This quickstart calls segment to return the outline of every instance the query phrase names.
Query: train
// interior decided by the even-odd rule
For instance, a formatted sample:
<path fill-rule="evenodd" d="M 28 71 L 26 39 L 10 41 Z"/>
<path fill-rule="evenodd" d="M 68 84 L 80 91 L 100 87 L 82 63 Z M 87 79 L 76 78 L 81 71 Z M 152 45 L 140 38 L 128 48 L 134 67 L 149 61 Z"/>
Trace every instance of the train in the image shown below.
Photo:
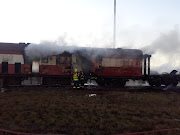
<path fill-rule="evenodd" d="M 150 86 L 172 85 L 176 86 L 180 80 L 180 76 L 176 74 L 178 71 L 174 70 L 169 74 L 155 75 L 151 75 L 150 70 L 150 61 L 151 55 L 147 54 L 143 54 L 142 50 L 138 49 L 107 48 L 98 48 L 65 46 L 69 49 L 54 54 L 32 59 L 26 55 L 25 49 L 32 44 L 28 43 L 0 43 L 0 87 L 14 86 L 27 85 L 42 85 L 46 86 L 51 85 L 51 86 L 68 85 L 72 85 L 72 75 L 75 69 L 84 73 L 86 80 L 91 79 L 95 80 L 98 85 L 102 86 L 113 85 L 111 86 L 123 87 L 129 79 L 136 80 L 140 80 L 147 81 Z"/>

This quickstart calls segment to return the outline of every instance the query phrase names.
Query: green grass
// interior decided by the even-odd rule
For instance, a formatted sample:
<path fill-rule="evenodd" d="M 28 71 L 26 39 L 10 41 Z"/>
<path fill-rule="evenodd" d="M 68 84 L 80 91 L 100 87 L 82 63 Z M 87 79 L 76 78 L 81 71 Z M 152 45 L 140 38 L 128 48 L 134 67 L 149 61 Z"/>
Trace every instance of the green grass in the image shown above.
<path fill-rule="evenodd" d="M 0 128 L 10 130 L 22 132 L 33 133 L 38 133 L 71 134 L 79 135 L 100 134 L 104 135 L 137 132 L 173 128 L 180 128 L 180 94 L 174 93 L 170 94 L 158 93 L 136 93 L 132 94 L 123 92 L 111 92 L 100 93 L 95 96 L 89 97 L 87 93 L 80 92 L 69 90 L 63 91 L 57 88 L 31 88 L 36 90 L 30 90 L 30 88 L 19 88 L 20 89 L 15 89 L 9 92 L 0 93 Z M 57 102 L 60 100 L 73 102 L 80 103 L 87 103 L 85 104 L 74 104 L 61 102 Z M 173 132 L 173 135 L 180 134 L 180 132 Z M 163 135 L 167 135 L 164 132 Z M 167 134 L 172 134 L 172 132 Z"/>

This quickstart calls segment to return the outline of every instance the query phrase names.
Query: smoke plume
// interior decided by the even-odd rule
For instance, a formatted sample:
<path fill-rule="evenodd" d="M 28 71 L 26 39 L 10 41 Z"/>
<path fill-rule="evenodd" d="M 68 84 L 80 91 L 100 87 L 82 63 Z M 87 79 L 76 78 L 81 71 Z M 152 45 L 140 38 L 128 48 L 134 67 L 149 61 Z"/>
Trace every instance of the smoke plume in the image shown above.
<path fill-rule="evenodd" d="M 83 56 L 90 59 L 91 58 L 98 56 L 96 55 L 100 55 L 109 54 L 111 55 L 115 52 L 109 52 L 109 49 L 106 48 L 102 49 L 98 49 L 96 44 L 90 45 L 93 47 L 81 47 L 76 45 L 78 44 L 74 41 L 75 42 L 69 42 L 65 40 L 67 40 L 66 36 L 61 36 L 63 37 L 59 37 L 56 41 L 42 41 L 38 44 L 36 44 L 32 43 L 28 45 L 25 49 L 25 54 L 27 59 L 31 61 L 33 60 L 37 60 L 41 58 L 45 58 L 49 56 L 56 55 L 60 54 L 64 52 L 74 53 L 78 53 Z M 106 47 L 107 47 L 106 43 L 105 46 Z M 93 51 L 93 55 L 92 53 Z"/>
<path fill-rule="evenodd" d="M 72 53 L 73 52 L 78 49 L 76 48 L 78 47 L 76 47 L 72 45 L 71 46 L 67 44 L 64 40 L 61 40 L 61 43 L 60 40 L 58 42 L 56 41 L 52 42 L 48 41 L 42 41 L 41 43 L 37 44 L 33 44 L 33 43 L 28 45 L 25 49 L 25 53 L 29 60 L 33 60 L 41 58 L 43 58 L 53 55 L 57 55 L 63 53 L 65 51 Z"/>
<path fill-rule="evenodd" d="M 174 69 L 176 69 L 180 67 L 180 53 L 179 55 L 180 49 L 180 39 L 178 27 L 173 27 L 175 28 L 167 33 L 161 33 L 159 37 L 152 42 L 153 43 L 149 45 L 142 48 L 140 49 L 144 52 L 143 53 L 151 54 L 152 56 L 151 63 L 152 61 L 152 67 L 154 70 L 158 70 L 158 72 L 169 72 Z"/>
<path fill-rule="evenodd" d="M 140 48 L 143 52 L 145 54 L 150 54 L 152 55 L 151 60 L 151 69 L 160 72 L 158 73 L 166 72 L 170 72 L 171 70 L 180 68 L 180 41 L 179 30 L 177 26 L 175 26 L 174 29 L 166 33 L 161 33 L 158 38 L 157 38 L 150 44 L 144 47 Z M 44 41 L 39 44 L 31 44 L 26 47 L 25 50 L 26 57 L 30 60 L 36 60 L 34 59 L 44 58 L 53 55 L 57 55 L 62 53 L 65 51 L 70 52 L 68 53 L 80 52 L 82 56 L 87 57 L 85 58 L 95 57 L 98 55 L 111 54 L 111 50 L 110 52 L 109 49 L 98 49 L 96 48 L 96 51 L 86 51 L 94 48 L 89 48 L 77 47 L 77 43 L 75 43 L 75 39 L 72 43 L 66 41 L 66 37 L 61 37 L 56 41 L 52 42 L 48 41 Z M 91 47 L 98 47 L 97 43 L 95 43 L 91 45 Z M 96 54 L 87 54 L 90 52 L 96 52 Z M 110 47 L 105 45 L 104 43 L 104 47 Z"/>
<path fill-rule="evenodd" d="M 180 41 L 179 32 L 177 28 L 174 29 L 170 31 L 166 34 L 167 33 L 161 33 L 159 37 L 148 46 L 142 48 L 143 52 L 150 54 L 153 54 L 157 52 L 158 51 L 167 55 L 171 54 L 175 54 L 179 53 L 180 49 Z"/>

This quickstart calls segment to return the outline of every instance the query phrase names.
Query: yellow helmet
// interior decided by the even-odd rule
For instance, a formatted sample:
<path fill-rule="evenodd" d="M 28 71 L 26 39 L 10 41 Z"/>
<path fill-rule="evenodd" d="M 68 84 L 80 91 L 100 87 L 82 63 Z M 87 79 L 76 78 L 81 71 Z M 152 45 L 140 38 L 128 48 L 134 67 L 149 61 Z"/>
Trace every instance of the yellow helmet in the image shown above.
<path fill-rule="evenodd" d="M 75 69 L 75 72 L 77 72 L 77 69 Z"/>

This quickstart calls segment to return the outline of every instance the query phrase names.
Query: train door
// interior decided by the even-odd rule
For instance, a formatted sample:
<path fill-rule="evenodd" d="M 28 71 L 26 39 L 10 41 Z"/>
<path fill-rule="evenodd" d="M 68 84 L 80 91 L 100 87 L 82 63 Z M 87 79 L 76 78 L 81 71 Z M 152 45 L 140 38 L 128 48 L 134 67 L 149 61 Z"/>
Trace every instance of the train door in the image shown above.
<path fill-rule="evenodd" d="M 8 73 L 8 62 L 2 62 L 2 73 Z"/>
<path fill-rule="evenodd" d="M 21 63 L 15 63 L 15 73 L 21 73 Z"/>
<path fill-rule="evenodd" d="M 80 54 L 73 54 L 72 57 L 72 71 L 74 72 L 75 69 L 77 69 L 79 73 L 81 70 L 84 74 L 85 75 L 90 75 L 92 66 L 93 66 L 93 64 L 91 60 L 91 58 L 86 58 L 88 57 L 83 56 Z"/>
<path fill-rule="evenodd" d="M 82 71 L 80 60 L 79 58 L 78 60 L 78 55 L 76 54 L 72 54 L 72 72 L 74 72 L 76 68 L 78 70 L 79 71 L 77 72 Z"/>
<path fill-rule="evenodd" d="M 39 73 L 39 62 L 35 61 L 33 61 L 32 64 L 32 73 Z"/>

